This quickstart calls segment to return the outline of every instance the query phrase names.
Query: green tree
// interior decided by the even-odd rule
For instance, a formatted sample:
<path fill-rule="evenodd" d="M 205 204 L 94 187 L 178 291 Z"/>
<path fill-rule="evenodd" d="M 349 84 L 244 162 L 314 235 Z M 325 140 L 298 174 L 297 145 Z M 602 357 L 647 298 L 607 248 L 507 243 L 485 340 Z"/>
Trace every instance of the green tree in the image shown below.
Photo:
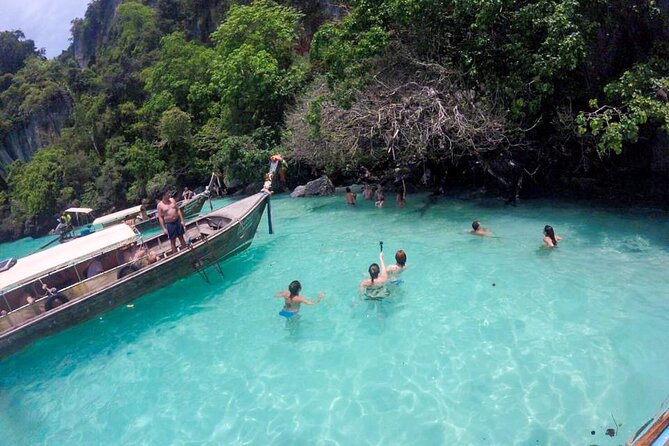
<path fill-rule="evenodd" d="M 290 104 L 295 94 L 303 84 L 307 73 L 307 66 L 296 56 L 295 47 L 301 14 L 293 8 L 280 6 L 270 0 L 259 0 L 248 6 L 232 6 L 226 20 L 211 36 L 215 44 L 216 57 L 212 79 L 212 84 L 220 98 L 223 125 L 235 134 L 242 134 L 264 125 L 275 126 L 281 124 L 286 106 Z"/>
<path fill-rule="evenodd" d="M 18 161 L 12 164 L 9 169 L 8 182 L 13 207 L 21 214 L 26 216 L 35 215 L 47 215 L 56 211 L 59 204 L 58 200 L 63 184 L 63 169 L 60 161 L 65 154 L 61 149 L 48 148 L 38 151 L 29 163 L 24 164 Z"/>
<path fill-rule="evenodd" d="M 44 56 L 41 52 L 36 50 L 34 41 L 29 39 L 26 40 L 23 32 L 19 30 L 13 31 L 0 31 L 0 75 L 7 73 L 13 74 L 17 72 L 23 65 L 26 59 L 31 56 Z"/>
<path fill-rule="evenodd" d="M 176 32 L 161 38 L 158 61 L 145 71 L 146 83 L 145 90 L 150 95 L 144 107 L 147 112 L 158 115 L 171 107 L 178 107 L 189 112 L 201 122 L 207 119 L 211 101 L 209 87 L 210 71 L 214 53 L 212 49 L 208 48 L 193 41 L 187 42 L 183 33 Z"/>
<path fill-rule="evenodd" d="M 192 139 L 192 125 L 190 115 L 176 107 L 167 110 L 163 113 L 159 125 L 160 145 L 163 149 L 163 156 L 168 162 L 173 171 L 181 174 L 187 170 L 192 161 L 194 153 L 191 149 Z"/>

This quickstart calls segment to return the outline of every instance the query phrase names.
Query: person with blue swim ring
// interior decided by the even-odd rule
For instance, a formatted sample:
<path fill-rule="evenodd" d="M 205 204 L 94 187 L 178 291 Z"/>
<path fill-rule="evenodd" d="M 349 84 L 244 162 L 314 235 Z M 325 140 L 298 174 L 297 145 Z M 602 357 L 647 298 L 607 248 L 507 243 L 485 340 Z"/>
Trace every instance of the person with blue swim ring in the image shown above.
<path fill-rule="evenodd" d="M 388 279 L 389 283 L 396 285 L 401 285 L 404 281 L 398 277 L 404 272 L 407 267 L 406 264 L 407 257 L 405 252 L 401 249 L 396 252 L 395 256 L 396 264 L 394 265 L 389 265 L 386 269 L 388 275 Z"/>
<path fill-rule="evenodd" d="M 287 291 L 280 291 L 276 293 L 276 297 L 284 298 L 285 302 L 283 309 L 278 314 L 290 320 L 294 318 L 297 319 L 301 304 L 313 305 L 319 303 L 325 295 L 325 292 L 320 292 L 317 296 L 316 300 L 312 301 L 303 296 L 299 295 L 302 287 L 299 281 L 295 280 L 290 283 Z"/>

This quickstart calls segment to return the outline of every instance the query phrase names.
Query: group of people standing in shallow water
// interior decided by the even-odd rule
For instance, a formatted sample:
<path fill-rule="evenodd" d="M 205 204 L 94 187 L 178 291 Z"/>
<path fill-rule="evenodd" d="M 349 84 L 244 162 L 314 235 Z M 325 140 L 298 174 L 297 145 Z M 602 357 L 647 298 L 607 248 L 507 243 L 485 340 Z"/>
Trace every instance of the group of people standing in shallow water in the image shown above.
<path fill-rule="evenodd" d="M 386 267 L 383 252 L 383 242 L 380 242 L 381 251 L 379 255 L 379 263 L 373 263 L 368 267 L 369 278 L 362 281 L 359 287 L 361 297 L 368 301 L 380 301 L 392 295 L 388 285 L 400 285 L 404 281 L 399 277 L 407 268 L 407 257 L 405 251 L 400 249 L 395 254 L 395 264 Z M 276 297 L 284 298 L 284 307 L 278 314 L 290 320 L 298 319 L 301 304 L 312 305 L 319 303 L 326 294 L 320 291 L 315 301 L 300 295 L 302 287 L 299 281 L 296 280 L 290 283 L 287 291 L 278 291 Z M 561 239 L 550 225 L 546 225 L 543 230 L 543 241 L 546 248 L 556 248 Z M 485 237 L 490 236 L 492 232 L 489 228 L 484 228 L 479 220 L 474 220 L 469 234 Z M 345 194 L 347 205 L 356 205 L 356 194 L 347 186 Z M 383 207 L 383 192 L 380 188 L 376 190 L 377 198 L 376 206 Z M 366 199 L 371 199 L 372 189 L 366 185 L 363 193 Z M 405 202 L 403 192 L 398 192 L 398 205 L 403 207 Z M 379 206 L 379 196 L 381 202 Z"/>
<path fill-rule="evenodd" d="M 374 188 L 367 184 L 365 184 L 362 191 L 363 198 L 366 200 L 370 200 L 375 199 L 375 207 L 383 207 L 385 203 L 385 198 L 384 191 L 381 184 Z M 345 192 L 346 203 L 351 206 L 356 206 L 357 194 L 353 192 L 350 187 L 346 187 Z M 406 202 L 405 195 L 405 191 L 404 187 L 402 189 L 397 191 L 396 198 L 396 202 L 399 207 L 404 207 Z"/>

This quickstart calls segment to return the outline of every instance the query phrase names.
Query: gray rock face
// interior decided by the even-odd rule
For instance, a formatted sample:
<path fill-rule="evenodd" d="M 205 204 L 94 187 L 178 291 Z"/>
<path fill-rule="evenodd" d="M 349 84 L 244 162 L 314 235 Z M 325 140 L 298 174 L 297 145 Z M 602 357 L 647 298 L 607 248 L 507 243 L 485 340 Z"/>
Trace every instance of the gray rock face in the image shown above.
<path fill-rule="evenodd" d="M 263 182 L 254 182 L 247 185 L 244 189 L 244 194 L 247 195 L 251 195 L 260 192 L 263 187 Z"/>
<path fill-rule="evenodd" d="M 59 136 L 62 129 L 70 123 L 73 106 L 72 98 L 65 92 L 56 92 L 47 105 L 21 122 L 15 124 L 0 142 L 0 177 L 6 180 L 6 167 L 16 160 L 29 161 L 37 150 L 50 144 Z"/>
<path fill-rule="evenodd" d="M 335 191 L 334 185 L 331 181 L 327 176 L 323 175 L 323 176 L 315 180 L 308 182 L 305 187 L 305 196 L 323 196 L 332 195 Z"/>
<path fill-rule="evenodd" d="M 290 195 L 293 198 L 303 197 L 305 196 L 305 192 L 306 186 L 300 185 L 301 186 L 297 186 Z"/>
<path fill-rule="evenodd" d="M 95 2 L 95 6 L 88 5 L 86 16 L 88 20 L 87 26 L 84 26 L 84 21 L 80 19 L 76 19 L 73 23 L 72 34 L 74 57 L 80 67 L 85 68 L 95 61 L 97 52 L 109 41 L 109 33 L 119 6 L 123 0 L 102 0 Z"/>

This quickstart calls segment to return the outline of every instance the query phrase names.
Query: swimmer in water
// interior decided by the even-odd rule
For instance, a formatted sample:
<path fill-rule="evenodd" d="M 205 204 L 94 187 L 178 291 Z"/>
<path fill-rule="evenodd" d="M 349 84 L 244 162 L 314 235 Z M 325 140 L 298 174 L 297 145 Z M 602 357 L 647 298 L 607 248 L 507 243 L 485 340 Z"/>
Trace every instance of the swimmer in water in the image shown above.
<path fill-rule="evenodd" d="M 554 229 L 549 225 L 545 225 L 543 232 L 544 236 L 543 240 L 547 247 L 553 248 L 557 247 L 558 243 L 562 238 L 554 233 Z"/>
<path fill-rule="evenodd" d="M 479 220 L 475 220 L 472 224 L 472 230 L 468 232 L 473 235 L 484 236 L 489 236 L 491 233 L 490 229 L 481 227 L 481 224 Z"/>
<path fill-rule="evenodd" d="M 402 250 L 398 250 L 395 255 L 396 264 L 392 265 L 389 265 L 386 269 L 388 277 L 389 283 L 398 285 L 404 282 L 399 277 L 406 268 L 406 262 L 407 258 L 406 253 Z"/>
<path fill-rule="evenodd" d="M 384 193 L 381 185 L 379 185 L 377 191 L 376 189 L 375 195 L 376 199 L 375 204 L 376 207 L 383 207 L 385 199 Z"/>
<path fill-rule="evenodd" d="M 362 194 L 364 199 L 367 200 L 372 200 L 374 193 L 374 192 L 369 184 L 365 184 L 363 188 L 363 190 Z"/>
<path fill-rule="evenodd" d="M 316 300 L 312 301 L 303 296 L 299 295 L 302 287 L 299 281 L 295 280 L 290 283 L 287 291 L 280 291 L 276 293 L 276 297 L 284 298 L 285 302 L 283 309 L 278 314 L 289 319 L 298 318 L 301 304 L 313 305 L 319 303 L 325 295 L 325 292 L 320 292 L 317 296 Z"/>
<path fill-rule="evenodd" d="M 364 295 L 366 300 L 380 300 L 389 295 L 385 285 L 388 280 L 388 276 L 385 265 L 383 252 L 379 253 L 380 266 L 375 263 L 371 264 L 368 270 L 370 277 L 371 278 L 363 280 L 360 284 L 360 292 Z"/>
<path fill-rule="evenodd" d="M 350 187 L 346 187 L 346 191 L 345 195 L 347 204 L 350 205 L 356 205 L 356 194 L 351 191 Z"/>

